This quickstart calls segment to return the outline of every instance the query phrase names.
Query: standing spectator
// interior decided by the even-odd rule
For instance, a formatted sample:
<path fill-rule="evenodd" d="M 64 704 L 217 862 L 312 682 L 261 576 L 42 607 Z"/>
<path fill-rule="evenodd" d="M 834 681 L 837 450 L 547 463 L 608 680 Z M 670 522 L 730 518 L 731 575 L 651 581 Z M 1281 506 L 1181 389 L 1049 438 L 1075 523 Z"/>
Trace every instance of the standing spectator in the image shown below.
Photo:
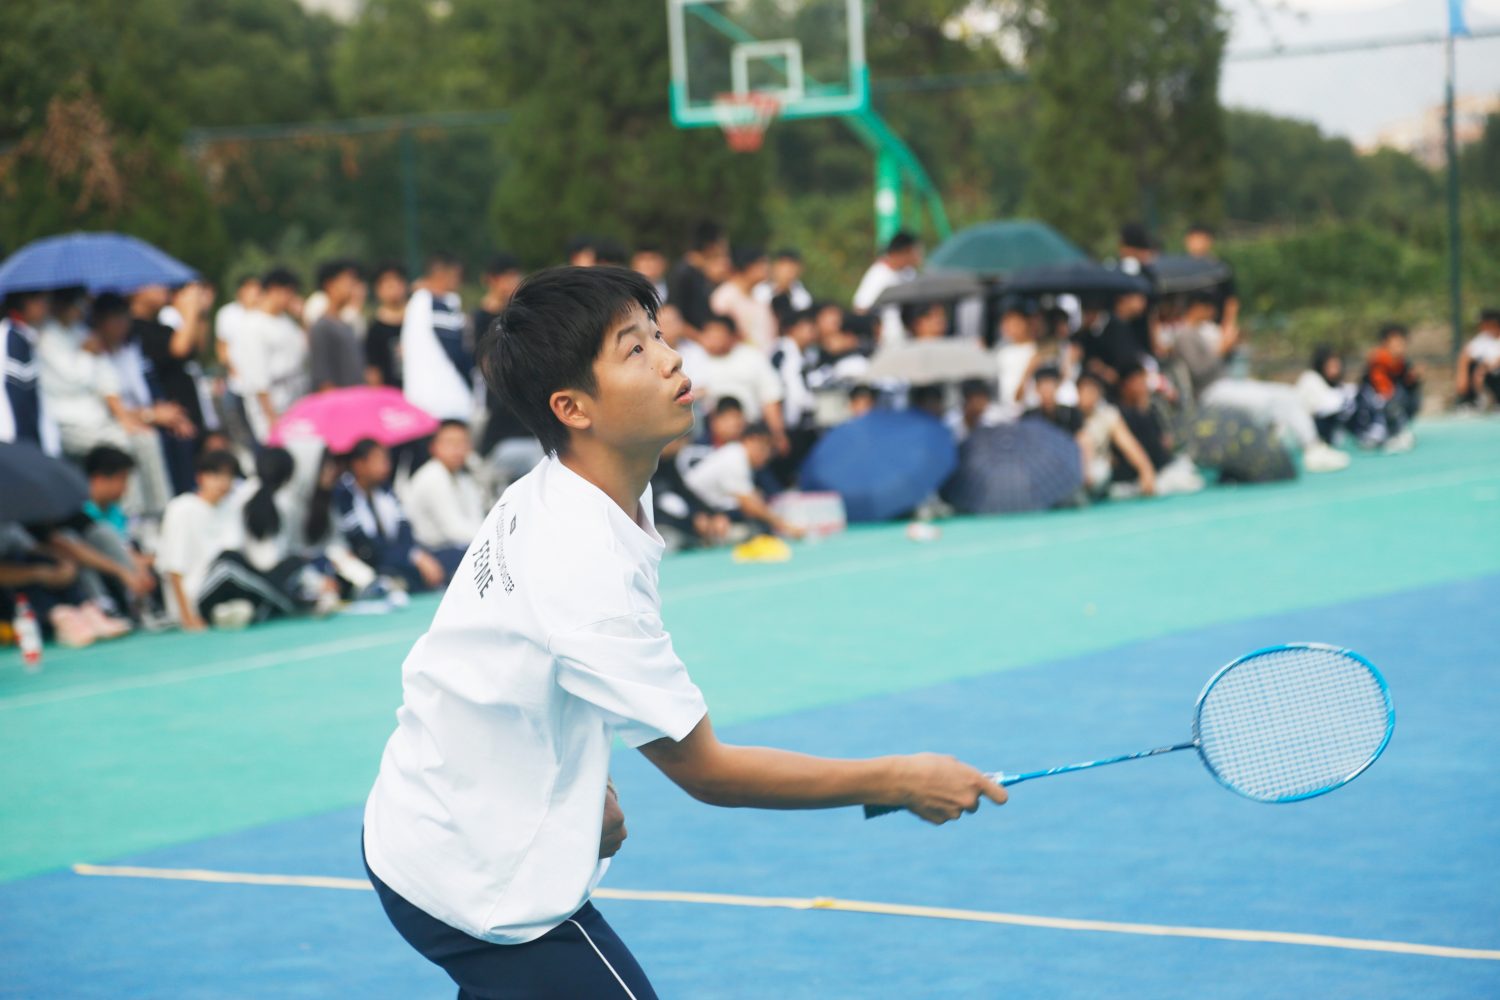
<path fill-rule="evenodd" d="M 722 397 L 732 396 L 742 403 L 747 420 L 753 422 L 763 420 L 767 425 L 778 453 L 784 455 L 791 449 L 785 430 L 782 407 L 783 390 L 781 381 L 766 355 L 736 338 L 732 321 L 726 317 L 712 315 L 702 329 L 699 341 L 705 352 L 701 365 L 701 398 L 710 405 Z"/>
<path fill-rule="evenodd" d="M 667 343 L 681 355 L 683 373 L 696 383 L 700 380 L 706 353 L 695 338 L 696 332 L 689 329 L 676 305 L 671 303 L 664 303 L 659 307 L 656 319 L 658 327 Z"/>
<path fill-rule="evenodd" d="M 409 402 L 439 419 L 471 420 L 474 405 L 472 344 L 458 291 L 462 280 L 462 266 L 455 256 L 438 251 L 430 257 L 423 286 L 413 293 L 407 304 L 400 340 L 403 363 L 404 392 Z"/>
<path fill-rule="evenodd" d="M 213 291 L 206 283 L 191 282 L 170 295 L 164 286 L 149 286 L 139 289 L 131 296 L 132 336 L 139 344 L 150 369 L 150 375 L 163 400 L 175 404 L 192 424 L 193 436 L 178 438 L 179 463 L 172 472 L 179 491 L 192 488 L 192 462 L 197 450 L 197 441 L 206 431 L 218 429 L 218 420 L 205 386 L 205 377 L 198 358 L 207 346 Z M 168 450 L 169 463 L 174 453 Z"/>
<path fill-rule="evenodd" d="M 1380 330 L 1378 344 L 1368 355 L 1364 382 L 1384 409 L 1382 416 L 1390 433 L 1384 444 L 1384 451 L 1393 452 L 1409 450 L 1415 441 L 1409 426 L 1416 416 L 1421 406 L 1422 374 L 1420 366 L 1413 365 L 1408 358 L 1409 331 L 1402 323 L 1387 323 Z"/>
<path fill-rule="evenodd" d="M 402 266 L 392 261 L 378 265 L 372 278 L 376 303 L 375 314 L 368 328 L 365 344 L 365 376 L 367 384 L 400 388 L 402 384 L 400 365 L 400 338 L 408 296 L 408 281 Z"/>
<path fill-rule="evenodd" d="M 467 465 L 472 450 L 469 428 L 459 421 L 445 421 L 432 438 L 429 446 L 431 458 L 412 475 L 406 487 L 403 498 L 415 541 L 435 556 L 443 565 L 448 576 L 452 575 L 483 522 L 488 510 L 483 491 Z"/>
<path fill-rule="evenodd" d="M 817 338 L 815 320 L 811 310 L 803 310 L 789 316 L 783 327 L 783 335 L 779 338 L 771 355 L 771 364 L 781 378 L 783 395 L 782 412 L 783 422 L 790 436 L 811 431 L 815 412 L 816 401 L 808 382 L 808 375 Z"/>
<path fill-rule="evenodd" d="M 753 291 L 756 300 L 769 305 L 783 329 L 795 315 L 811 309 L 814 303 L 813 297 L 801 281 L 803 262 L 799 252 L 791 248 L 783 248 L 772 255 L 769 278 L 756 285 Z"/>
<path fill-rule="evenodd" d="M 656 244 L 639 244 L 631 257 L 630 267 L 651 282 L 661 304 L 665 304 L 669 299 L 669 288 L 667 278 L 669 263 L 667 257 Z"/>
<path fill-rule="evenodd" d="M 775 514 L 755 485 L 755 474 L 769 463 L 773 455 L 771 433 L 763 423 L 754 423 L 747 427 L 741 439 L 718 448 L 687 471 L 683 477 L 687 486 L 711 507 L 735 520 L 762 525 L 773 532 L 795 538 L 802 535 L 802 530 L 785 522 Z"/>
<path fill-rule="evenodd" d="M 0 346 L 4 347 L 3 368 L 0 373 L 0 442 L 24 441 L 37 445 L 50 455 L 61 454 L 61 439 L 57 426 L 47 413 L 41 390 L 37 352 L 40 326 L 47 320 L 49 309 L 47 295 L 41 292 L 15 292 L 7 295 L 4 304 L 5 317 L 0 320 Z"/>
<path fill-rule="evenodd" d="M 1084 419 L 1081 411 L 1074 407 L 1059 402 L 1059 390 L 1062 384 L 1060 369 L 1053 365 L 1043 365 L 1036 370 L 1034 377 L 1038 400 L 1037 404 L 1023 413 L 1023 419 L 1040 419 L 1049 422 L 1072 437 L 1077 437 L 1083 428 Z"/>
<path fill-rule="evenodd" d="M 736 249 L 732 255 L 733 269 L 728 278 L 714 290 L 710 298 L 710 306 L 716 314 L 731 317 L 742 340 L 765 354 L 771 353 L 777 336 L 777 320 L 769 304 L 757 300 L 752 294 L 754 289 L 768 277 L 770 262 L 761 248 L 744 247 Z"/>
<path fill-rule="evenodd" d="M 237 379 L 237 390 L 245 400 L 247 420 L 257 442 L 265 444 L 278 417 L 306 392 L 307 337 L 290 312 L 299 292 L 299 281 L 286 268 L 275 268 L 264 276 L 262 294 L 255 310 L 250 313 L 231 345 L 231 355 Z"/>
<path fill-rule="evenodd" d="M 485 266 L 482 277 L 484 292 L 473 314 L 472 328 L 475 338 L 482 336 L 504 308 L 522 279 L 523 274 L 519 259 L 507 252 L 502 251 L 493 255 Z"/>
<path fill-rule="evenodd" d="M 203 631 L 207 626 L 205 618 L 212 617 L 222 627 L 242 626 L 250 622 L 253 610 L 246 605 L 232 605 L 216 615 L 200 603 L 211 568 L 222 552 L 236 549 L 242 538 L 238 507 L 227 502 L 240 472 L 236 458 L 227 451 L 206 451 L 196 462 L 197 489 L 174 498 L 166 509 L 156 556 L 156 568 L 163 578 L 168 613 L 186 631 Z"/>
<path fill-rule="evenodd" d="M 920 241 L 911 233 L 901 230 L 890 240 L 881 256 L 866 270 L 851 301 L 855 312 L 862 315 L 871 312 L 875 302 L 886 289 L 913 279 L 922 263 L 923 251 Z M 900 343 L 905 337 L 897 307 L 889 306 L 884 309 L 881 318 L 880 341 L 885 344 Z"/>
<path fill-rule="evenodd" d="M 479 452 L 488 468 L 497 472 L 497 481 L 492 484 L 498 492 L 525 474 L 544 457 L 540 445 L 500 395 L 486 387 L 485 394 L 486 419 L 479 445 Z M 484 272 L 485 293 L 473 315 L 473 329 L 476 339 L 485 333 L 507 304 L 523 276 L 519 260 L 509 253 L 501 252 L 492 257 Z"/>
<path fill-rule="evenodd" d="M 566 263 L 571 266 L 592 267 L 598 264 L 598 249 L 599 241 L 594 237 L 582 234 L 578 234 L 570 238 L 565 247 L 565 253 Z"/>
<path fill-rule="evenodd" d="M 1461 350 L 1457 364 L 1456 383 L 1458 403 L 1462 406 L 1479 406 L 1486 391 L 1494 403 L 1500 403 L 1500 309 L 1485 309 L 1480 313 L 1477 331 Z"/>
<path fill-rule="evenodd" d="M 442 586 L 450 573 L 434 555 L 415 543 L 411 526 L 400 503 L 387 486 L 392 470 L 389 452 L 375 441 L 366 439 L 357 443 L 348 456 L 348 468 L 335 485 L 331 499 L 339 530 L 353 555 L 383 576 L 394 578 L 411 590 L 429 590 Z"/>
<path fill-rule="evenodd" d="M 710 297 L 715 287 L 727 276 L 729 269 L 729 242 L 721 228 L 713 222 L 705 221 L 699 224 L 694 231 L 689 251 L 674 266 L 668 276 L 668 300 L 676 306 L 693 333 L 700 331 L 713 311 L 710 305 Z"/>
<path fill-rule="evenodd" d="M 978 428 L 998 425 L 1007 419 L 1007 409 L 994 402 L 994 393 L 989 382 L 981 379 L 967 379 L 959 385 L 960 405 L 955 411 L 944 416 L 945 423 L 953 433 L 956 441 L 961 443 L 973 431 Z"/>
<path fill-rule="evenodd" d="M 1240 306 L 1233 269 L 1214 255 L 1216 235 L 1213 228 L 1203 223 L 1196 223 L 1188 229 L 1185 239 L 1185 248 L 1188 255 L 1197 258 L 1217 261 L 1227 269 L 1227 276 L 1216 284 L 1211 292 L 1215 305 L 1214 319 L 1229 335 L 1237 338 Z"/>
<path fill-rule="evenodd" d="M 358 265 L 350 260 L 338 260 L 324 263 L 318 271 L 318 287 L 326 298 L 326 307 L 309 329 L 310 382 L 315 391 L 364 385 L 364 351 L 357 331 L 346 317 L 346 311 L 355 298 L 362 280 Z"/>
<path fill-rule="evenodd" d="M 234 297 L 218 309 L 215 315 L 213 332 L 216 358 L 225 369 L 232 371 L 230 348 L 235 336 L 253 308 L 261 293 L 260 275 L 246 274 L 237 281 Z"/>

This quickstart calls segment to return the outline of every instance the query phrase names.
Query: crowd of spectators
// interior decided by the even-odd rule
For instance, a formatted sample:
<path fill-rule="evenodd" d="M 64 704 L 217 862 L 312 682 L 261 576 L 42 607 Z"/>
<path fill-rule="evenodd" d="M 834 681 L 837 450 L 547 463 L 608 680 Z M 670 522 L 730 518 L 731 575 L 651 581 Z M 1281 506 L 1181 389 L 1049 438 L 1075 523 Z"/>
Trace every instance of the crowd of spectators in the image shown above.
<path fill-rule="evenodd" d="M 525 276 L 517 258 L 498 253 L 478 272 L 478 299 L 466 310 L 464 262 L 436 252 L 419 277 L 392 263 L 326 262 L 310 288 L 284 266 L 240 279 L 223 306 L 205 283 L 87 296 L 78 291 L 13 293 L 4 302 L 0 441 L 28 441 L 81 467 L 90 487 L 84 508 L 50 524 L 0 524 L 0 618 L 24 595 L 50 637 L 76 647 L 144 628 L 233 628 L 279 616 L 380 610 L 446 584 L 492 501 L 543 456 L 541 445 L 476 374 L 472 347 Z M 721 227 L 704 222 L 676 262 L 652 245 L 629 252 L 611 242 L 578 237 L 563 258 L 575 266 L 630 266 L 653 282 L 663 302 L 656 320 L 696 387 L 699 430 L 667 450 L 653 483 L 658 526 L 673 547 L 715 546 L 767 530 L 794 537 L 802 530 L 779 515 L 774 496 L 797 487 L 800 464 L 825 429 L 880 407 L 925 410 L 962 440 L 978 429 L 1020 420 L 1042 420 L 1075 440 L 1084 486 L 1076 502 L 1201 490 L 1206 480 L 1184 449 L 1175 415 L 1207 405 L 1247 413 L 1300 452 L 1307 472 L 1335 472 L 1350 462 L 1343 441 L 1394 452 L 1411 447 L 1423 373 L 1408 358 L 1409 332 L 1397 323 L 1382 327 L 1354 379 L 1337 351 L 1321 347 L 1295 385 L 1242 378 L 1240 304 L 1232 279 L 1190 295 L 999 297 L 968 330 L 953 303 L 885 304 L 882 293 L 915 277 L 923 261 L 921 241 L 901 232 L 880 252 L 847 302 L 816 299 L 804 284 L 798 251 L 732 244 Z M 305 395 L 354 386 L 391 386 L 440 423 L 431 437 L 392 448 L 365 439 L 341 455 L 312 443 L 272 446 L 272 428 Z M 973 338 L 993 359 L 993 376 L 944 385 L 865 376 L 878 353 L 955 336 Z M 1459 404 L 1489 408 L 1500 398 L 1500 311 L 1486 309 L 1457 363 Z M 1155 250 L 1140 226 L 1126 226 L 1116 268 L 1151 279 Z M 1189 254 L 1212 256 L 1212 232 L 1196 226 L 1187 239 Z"/>

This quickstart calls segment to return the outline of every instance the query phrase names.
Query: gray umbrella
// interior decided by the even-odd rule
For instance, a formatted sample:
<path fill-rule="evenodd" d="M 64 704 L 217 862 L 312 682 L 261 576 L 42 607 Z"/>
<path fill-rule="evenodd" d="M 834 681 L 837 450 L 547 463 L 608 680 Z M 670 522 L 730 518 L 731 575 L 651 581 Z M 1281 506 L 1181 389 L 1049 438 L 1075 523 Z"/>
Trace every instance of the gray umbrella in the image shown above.
<path fill-rule="evenodd" d="M 967 379 L 991 379 L 997 376 L 997 360 L 978 341 L 966 338 L 944 338 L 909 342 L 881 349 L 874 355 L 863 377 L 867 381 L 898 379 L 921 385 L 963 381 Z"/>
<path fill-rule="evenodd" d="M 32 444 L 22 443 L 0 443 L 0 482 L 5 484 L 0 491 L 0 520 L 25 524 L 47 523 L 61 520 L 79 512 L 88 498 L 88 484 L 82 474 L 66 462 L 50 457 Z"/>
<path fill-rule="evenodd" d="M 909 281 L 890 286 L 882 292 L 873 305 L 879 307 L 912 303 L 948 303 L 985 294 L 991 283 L 970 271 L 937 269 L 925 271 Z"/>
<path fill-rule="evenodd" d="M 1151 268 L 1155 278 L 1155 289 L 1160 295 L 1185 294 L 1213 289 L 1230 276 L 1231 272 L 1227 264 L 1216 259 L 1196 257 L 1185 255 L 1161 255 L 1152 262 Z"/>
<path fill-rule="evenodd" d="M 1075 440 L 1046 421 L 1028 420 L 974 429 L 961 445 L 958 469 L 945 490 L 945 497 L 961 511 L 968 513 L 993 513 L 1041 510 L 1056 506 L 1075 495 L 1083 483 L 1080 455 Z"/>

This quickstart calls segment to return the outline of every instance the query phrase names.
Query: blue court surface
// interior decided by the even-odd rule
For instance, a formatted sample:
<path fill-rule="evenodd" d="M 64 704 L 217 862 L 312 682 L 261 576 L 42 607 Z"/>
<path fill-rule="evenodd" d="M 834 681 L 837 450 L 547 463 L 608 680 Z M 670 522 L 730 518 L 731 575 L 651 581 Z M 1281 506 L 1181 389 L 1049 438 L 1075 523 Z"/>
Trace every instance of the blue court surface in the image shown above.
<path fill-rule="evenodd" d="M 1357 649 L 1384 670 L 1396 703 L 1396 733 L 1383 759 L 1350 786 L 1302 804 L 1264 806 L 1225 792 L 1188 753 L 1017 786 L 1010 803 L 938 829 L 903 814 L 865 822 L 853 808 L 812 814 L 717 810 L 692 802 L 634 753 L 617 751 L 614 771 L 631 834 L 596 901 L 666 997 L 1478 998 L 1500 996 L 1500 793 L 1491 772 L 1499 755 L 1500 429 L 1467 424 L 1432 427 L 1411 457 L 1361 457 L 1349 472 L 1286 485 L 1056 515 L 951 522 L 939 543 L 918 547 L 896 527 L 856 532 L 798 552 L 785 566 L 735 566 L 723 554 L 683 557 L 664 565 L 665 614 L 727 740 L 847 756 L 935 749 L 996 769 L 1033 769 L 1187 739 L 1196 693 L 1219 665 L 1266 643 L 1317 639 Z M 360 806 L 399 694 L 394 671 L 433 605 L 419 602 L 398 620 L 277 625 L 236 639 L 167 636 L 128 641 L 110 665 L 59 655 L 33 680 L 0 660 L 0 755 L 7 794 L 0 825 L 0 995 L 32 997 L 452 997 L 454 987 L 397 939 L 363 880 L 358 851 Z"/>

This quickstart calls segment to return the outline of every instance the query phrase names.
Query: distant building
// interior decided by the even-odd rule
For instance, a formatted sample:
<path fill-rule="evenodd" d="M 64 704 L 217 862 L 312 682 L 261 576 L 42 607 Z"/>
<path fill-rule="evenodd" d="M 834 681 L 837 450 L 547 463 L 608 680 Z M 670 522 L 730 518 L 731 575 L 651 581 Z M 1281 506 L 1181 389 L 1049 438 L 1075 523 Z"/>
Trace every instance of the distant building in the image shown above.
<path fill-rule="evenodd" d="M 1437 104 L 1417 116 L 1392 123 L 1380 131 L 1365 152 L 1381 148 L 1391 148 L 1408 153 L 1430 168 L 1437 169 L 1446 163 L 1445 133 L 1445 107 Z M 1458 96 L 1455 101 L 1455 133 L 1459 146 L 1479 140 L 1483 132 L 1487 115 L 1500 112 L 1500 96 Z"/>

